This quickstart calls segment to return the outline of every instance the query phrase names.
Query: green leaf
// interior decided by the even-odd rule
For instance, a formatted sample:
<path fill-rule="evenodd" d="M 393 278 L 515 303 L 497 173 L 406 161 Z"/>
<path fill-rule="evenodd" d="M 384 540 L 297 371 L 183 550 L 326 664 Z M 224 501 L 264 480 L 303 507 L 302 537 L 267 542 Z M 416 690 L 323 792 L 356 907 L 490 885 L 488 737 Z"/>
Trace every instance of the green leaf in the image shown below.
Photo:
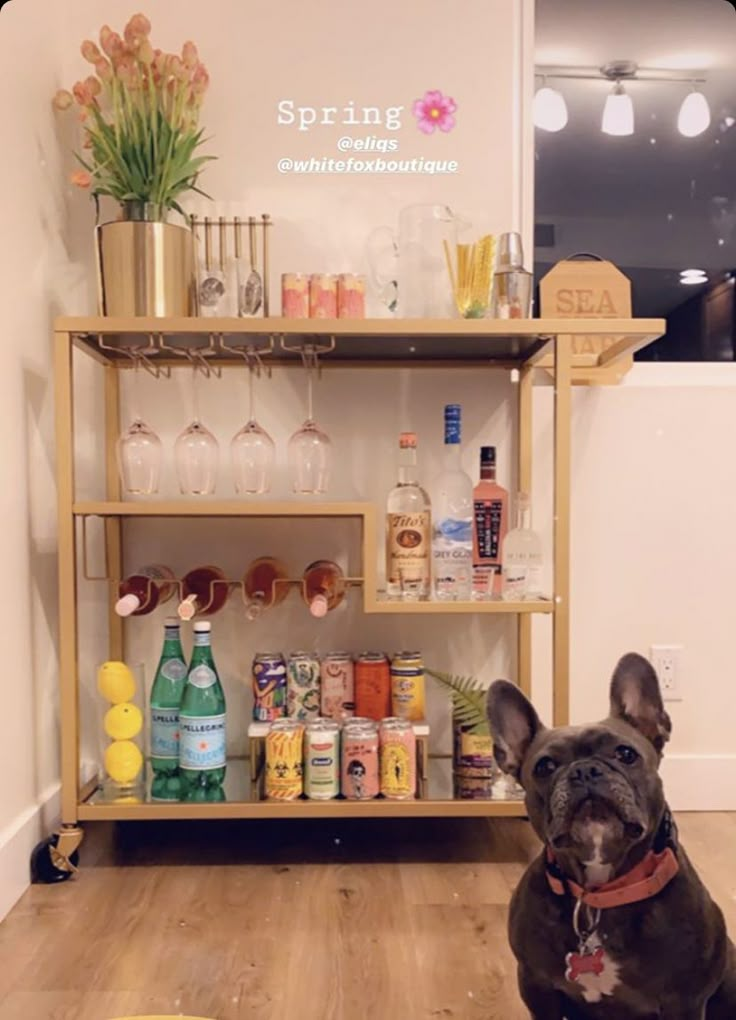
<path fill-rule="evenodd" d="M 461 725 L 469 727 L 471 732 L 488 732 L 488 724 L 486 712 L 486 703 L 487 691 L 476 678 L 457 676 L 425 668 L 425 673 L 440 683 L 451 696 L 454 720 Z"/>

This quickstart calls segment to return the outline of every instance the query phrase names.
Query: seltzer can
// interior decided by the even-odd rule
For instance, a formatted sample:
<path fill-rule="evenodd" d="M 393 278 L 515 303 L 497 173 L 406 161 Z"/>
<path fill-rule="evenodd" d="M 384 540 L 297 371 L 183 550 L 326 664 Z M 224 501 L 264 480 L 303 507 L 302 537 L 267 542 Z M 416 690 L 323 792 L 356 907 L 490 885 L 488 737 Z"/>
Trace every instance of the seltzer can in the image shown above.
<path fill-rule="evenodd" d="M 304 746 L 304 793 L 308 798 L 316 800 L 331 800 L 340 794 L 340 729 L 338 723 L 332 720 L 319 718 L 308 723 L 306 727 Z"/>
<path fill-rule="evenodd" d="M 355 709 L 356 713 L 378 721 L 391 715 L 391 683 L 390 666 L 387 656 L 380 652 L 365 652 L 360 654 L 355 664 L 354 679 Z"/>
<path fill-rule="evenodd" d="M 405 719 L 390 717 L 382 721 L 379 728 L 380 750 L 380 792 L 386 799 L 399 800 L 413 799 L 416 795 L 417 777 L 417 766 L 416 737 L 411 722 Z"/>
<path fill-rule="evenodd" d="M 395 655 L 391 663 L 391 687 L 393 715 L 415 722 L 423 721 L 426 715 L 425 702 L 425 681 L 423 660 L 420 652 L 400 652 Z"/>
<path fill-rule="evenodd" d="M 380 793 L 379 772 L 379 745 L 378 726 L 371 720 L 350 719 L 344 724 L 342 735 L 342 770 L 341 789 L 344 796 L 352 800 L 366 800 L 375 798 Z"/>
<path fill-rule="evenodd" d="M 354 664 L 349 652 L 333 652 L 327 654 L 322 661 L 321 668 L 321 717 L 342 721 L 353 715 L 355 709 L 354 690 Z"/>
<path fill-rule="evenodd" d="M 271 722 L 286 715 L 286 665 L 283 655 L 279 652 L 274 653 L 257 653 L 254 659 L 252 669 L 254 703 L 253 708 L 253 717 L 256 722 Z"/>
<path fill-rule="evenodd" d="M 299 651 L 289 654 L 287 669 L 287 713 L 289 717 L 305 722 L 320 716 L 320 662 L 318 657 L 311 652 Z"/>
<path fill-rule="evenodd" d="M 272 723 L 266 738 L 265 793 L 268 799 L 291 801 L 299 798 L 303 792 L 303 748 L 304 726 L 295 720 L 287 719 L 278 719 Z"/>

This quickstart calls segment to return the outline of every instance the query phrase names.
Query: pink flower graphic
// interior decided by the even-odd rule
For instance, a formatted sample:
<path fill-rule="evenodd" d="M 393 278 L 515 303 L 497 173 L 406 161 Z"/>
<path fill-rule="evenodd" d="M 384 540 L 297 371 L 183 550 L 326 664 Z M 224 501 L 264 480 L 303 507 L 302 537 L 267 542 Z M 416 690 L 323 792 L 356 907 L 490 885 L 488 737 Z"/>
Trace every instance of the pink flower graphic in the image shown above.
<path fill-rule="evenodd" d="M 432 134 L 438 126 L 442 132 L 450 132 L 454 127 L 456 122 L 453 115 L 457 109 L 457 105 L 452 97 L 446 96 L 439 90 L 431 90 L 424 93 L 423 99 L 416 99 L 412 107 L 412 111 L 417 120 L 419 130 L 426 134 Z"/>

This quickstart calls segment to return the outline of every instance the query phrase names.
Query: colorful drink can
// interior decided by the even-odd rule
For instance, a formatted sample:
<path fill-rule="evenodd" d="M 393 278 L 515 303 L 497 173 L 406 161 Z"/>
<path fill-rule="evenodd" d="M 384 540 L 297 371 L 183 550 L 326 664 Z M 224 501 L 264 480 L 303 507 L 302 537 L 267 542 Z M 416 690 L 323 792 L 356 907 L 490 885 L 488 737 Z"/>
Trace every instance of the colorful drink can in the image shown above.
<path fill-rule="evenodd" d="M 342 768 L 341 789 L 344 796 L 352 800 L 368 800 L 376 797 L 380 791 L 379 774 L 379 738 L 377 725 L 370 720 L 366 721 L 349 720 L 345 723 L 342 733 Z"/>
<path fill-rule="evenodd" d="M 495 768 L 493 756 L 492 739 L 489 732 L 475 732 L 471 726 L 461 724 L 454 720 L 453 725 L 453 779 L 454 795 L 457 799 L 470 800 L 485 800 L 492 799 Z"/>
<path fill-rule="evenodd" d="M 320 716 L 320 662 L 317 656 L 309 652 L 292 652 L 288 658 L 287 675 L 287 713 L 289 717 L 302 721 L 308 721 Z"/>
<path fill-rule="evenodd" d="M 408 720 L 394 717 L 390 717 L 382 722 L 379 729 L 380 751 L 380 793 L 387 799 L 398 800 L 413 799 L 416 794 L 417 775 L 416 762 L 416 739 L 412 725 Z"/>
<path fill-rule="evenodd" d="M 287 318 L 307 318 L 309 314 L 309 279 L 306 274 L 296 273 L 283 273 L 282 278 L 282 315 Z"/>
<path fill-rule="evenodd" d="M 365 317 L 365 276 L 345 273 L 339 275 L 337 282 L 337 313 L 339 318 L 346 318 L 359 319 Z"/>
<path fill-rule="evenodd" d="M 390 673 L 391 677 L 391 695 L 392 711 L 394 715 L 415 722 L 423 721 L 426 715 L 425 702 L 425 682 L 423 661 L 420 652 L 400 652 L 395 655 L 391 663 Z"/>
<path fill-rule="evenodd" d="M 304 726 L 293 719 L 277 719 L 271 726 L 266 738 L 265 792 L 268 799 L 295 800 L 303 794 L 303 748 Z"/>
<path fill-rule="evenodd" d="M 340 791 L 340 729 L 338 723 L 328 719 L 320 718 L 307 724 L 304 747 L 304 793 L 308 798 L 318 800 L 329 800 L 337 797 Z"/>
<path fill-rule="evenodd" d="M 354 664 L 349 652 L 333 652 L 326 655 L 322 661 L 321 668 L 321 715 L 325 718 L 341 721 L 353 715 L 355 709 L 354 686 Z"/>
<path fill-rule="evenodd" d="M 337 318 L 337 278 L 330 274 L 311 274 L 309 281 L 309 315 L 313 318 Z"/>
<path fill-rule="evenodd" d="M 391 679 L 389 662 L 387 656 L 380 652 L 364 652 L 358 658 L 355 664 L 354 679 L 355 708 L 356 714 L 378 721 L 391 715 Z"/>
<path fill-rule="evenodd" d="M 252 671 L 254 703 L 253 708 L 253 717 L 255 721 L 273 721 L 286 716 L 286 664 L 282 653 L 257 653 L 253 662 Z"/>

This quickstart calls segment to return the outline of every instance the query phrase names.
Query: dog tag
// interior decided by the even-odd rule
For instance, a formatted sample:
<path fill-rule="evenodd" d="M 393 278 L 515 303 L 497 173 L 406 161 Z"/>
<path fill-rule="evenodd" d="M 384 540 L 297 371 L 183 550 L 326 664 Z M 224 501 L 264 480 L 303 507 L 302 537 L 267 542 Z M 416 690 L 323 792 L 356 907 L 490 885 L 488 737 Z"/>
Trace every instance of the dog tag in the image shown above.
<path fill-rule="evenodd" d="M 579 952 L 571 952 L 566 955 L 566 969 L 565 976 L 568 981 L 575 983 L 579 982 L 580 978 L 585 975 L 600 976 L 605 970 L 604 952 L 603 948 L 599 947 L 593 950 L 581 945 Z"/>

